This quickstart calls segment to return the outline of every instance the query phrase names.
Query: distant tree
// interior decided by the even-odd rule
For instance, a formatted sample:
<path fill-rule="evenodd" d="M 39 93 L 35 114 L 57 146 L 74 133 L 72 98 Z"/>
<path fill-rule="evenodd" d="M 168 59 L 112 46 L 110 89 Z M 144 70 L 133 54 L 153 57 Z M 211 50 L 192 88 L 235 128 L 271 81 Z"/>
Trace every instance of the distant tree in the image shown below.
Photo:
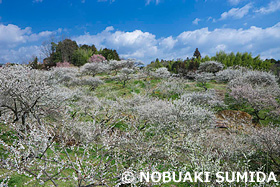
<path fill-rule="evenodd" d="M 223 69 L 224 65 L 222 63 L 214 61 L 210 61 L 202 63 L 201 63 L 198 69 L 200 73 L 201 72 L 214 73 L 214 74 L 218 72 Z"/>
<path fill-rule="evenodd" d="M 29 65 L 32 69 L 39 69 L 38 59 L 37 56 L 36 56 L 33 61 L 30 62 Z"/>
<path fill-rule="evenodd" d="M 89 59 L 92 55 L 93 53 L 91 49 L 90 48 L 88 49 L 78 48 L 80 49 L 75 50 L 72 56 L 72 61 L 71 63 L 76 66 L 81 66 L 87 63 Z"/>
<path fill-rule="evenodd" d="M 199 65 L 200 64 L 196 61 L 192 59 L 192 60 L 189 61 L 188 67 L 188 71 L 196 71 L 198 69 Z"/>
<path fill-rule="evenodd" d="M 74 52 L 78 49 L 78 45 L 77 45 L 76 41 L 72 41 L 71 39 L 66 39 L 58 43 L 56 50 L 56 51 L 61 53 L 61 59 L 62 57 L 61 61 L 63 62 L 65 61 L 69 62 L 72 62 L 72 56 Z"/>
<path fill-rule="evenodd" d="M 81 67 L 81 70 L 82 74 L 89 75 L 93 76 L 93 78 L 96 74 L 105 72 L 109 70 L 109 65 L 104 63 L 87 63 Z"/>
<path fill-rule="evenodd" d="M 162 68 L 158 68 L 154 73 L 153 76 L 156 78 L 169 78 L 171 74 L 170 73 L 167 68 L 163 67 Z"/>
<path fill-rule="evenodd" d="M 65 67 L 63 68 L 74 66 L 68 62 L 58 62 L 56 65 L 56 67 Z"/>
<path fill-rule="evenodd" d="M 56 40 L 57 40 L 55 36 L 53 34 L 50 38 L 42 42 L 42 46 L 41 44 L 40 49 L 41 54 L 44 58 L 48 58 L 52 55 L 51 54 L 55 52 L 53 47 L 53 43 L 54 45 Z"/>
<path fill-rule="evenodd" d="M 201 56 L 201 55 L 197 47 L 196 49 L 193 56 L 197 58 L 197 59 L 202 57 Z"/>
<path fill-rule="evenodd" d="M 104 48 L 105 49 L 101 49 L 98 53 L 105 57 L 107 60 L 120 60 L 120 58 L 116 50 L 115 50 Z"/>
<path fill-rule="evenodd" d="M 95 45 L 91 45 L 91 46 L 85 44 L 83 45 L 82 45 L 78 48 L 86 50 L 92 50 L 93 54 L 97 53 L 97 49 L 96 49 Z"/>
<path fill-rule="evenodd" d="M 95 55 L 91 56 L 89 60 L 88 61 L 88 62 L 93 63 L 98 63 L 106 61 L 106 58 L 104 56 L 97 54 L 93 54 Z"/>

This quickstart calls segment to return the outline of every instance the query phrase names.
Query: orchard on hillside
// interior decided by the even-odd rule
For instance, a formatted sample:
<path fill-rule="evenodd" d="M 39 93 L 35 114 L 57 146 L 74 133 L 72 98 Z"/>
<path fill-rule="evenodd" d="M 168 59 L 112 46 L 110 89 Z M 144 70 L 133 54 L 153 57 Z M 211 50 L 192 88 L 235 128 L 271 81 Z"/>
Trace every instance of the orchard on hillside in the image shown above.
<path fill-rule="evenodd" d="M 76 46 L 73 41 L 66 40 L 57 45 L 53 44 L 54 49 L 48 60 L 57 58 L 57 61 L 49 61 L 48 70 L 36 69 L 33 63 L 29 65 L 6 65 L 0 69 L 0 149 L 1 155 L 0 186 L 117 186 L 126 185 L 121 176 L 125 171 L 132 170 L 136 172 L 145 171 L 173 172 L 206 171 L 214 174 L 218 172 L 233 172 L 256 171 L 280 173 L 280 99 L 280 89 L 277 76 L 271 72 L 265 71 L 267 67 L 261 64 L 257 67 L 243 67 L 242 63 L 231 66 L 219 60 L 221 53 L 217 54 L 217 59 L 195 58 L 182 61 L 157 61 L 145 67 L 140 67 L 138 62 L 131 60 L 119 60 L 109 49 L 99 54 L 94 46 Z M 217 186 L 244 185 L 240 182 L 220 183 L 212 179 L 206 186 Z M 247 182 L 247 186 L 265 185 L 277 187 L 278 183 L 265 181 L 264 184 Z M 203 185 L 198 182 L 178 183 L 180 186 Z M 153 186 L 148 182 L 134 182 L 134 186 Z M 156 185 L 175 186 L 173 182 L 167 183 L 161 181 Z M 67 49 L 76 49 L 70 53 Z M 56 66 L 51 66 L 51 62 L 55 62 Z M 79 58 L 86 55 L 88 59 Z M 63 45 L 68 46 L 60 50 Z"/>

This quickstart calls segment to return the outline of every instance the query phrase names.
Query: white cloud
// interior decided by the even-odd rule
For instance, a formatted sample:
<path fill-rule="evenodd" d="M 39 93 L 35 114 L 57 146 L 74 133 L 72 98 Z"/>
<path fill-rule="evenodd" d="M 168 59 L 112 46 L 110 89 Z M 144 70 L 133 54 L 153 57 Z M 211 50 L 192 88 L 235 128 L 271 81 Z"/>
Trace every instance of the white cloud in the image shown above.
<path fill-rule="evenodd" d="M 31 33 L 31 28 L 29 27 L 22 29 L 15 25 L 11 24 L 6 25 L 0 24 L 0 48 L 7 46 L 8 48 L 13 47 L 21 43 L 25 43 L 27 41 L 28 37 Z"/>
<path fill-rule="evenodd" d="M 34 56 L 38 56 L 40 59 L 40 54 L 41 54 L 39 46 L 33 45 L 35 46 L 21 47 L 18 49 L 4 49 L 0 50 L 0 63 L 5 63 L 9 62 L 16 63 L 28 63 Z"/>
<path fill-rule="evenodd" d="M 192 31 L 186 31 L 175 37 L 171 36 L 163 38 L 156 38 L 156 36 L 148 32 L 144 32 L 140 30 L 136 30 L 131 32 L 116 31 L 112 27 L 108 27 L 103 31 L 95 35 L 90 35 L 89 33 L 72 38 L 80 44 L 95 44 L 98 48 L 103 47 L 116 49 L 122 57 L 129 58 L 136 58 L 148 63 L 158 57 L 158 58 L 169 59 L 184 58 L 192 56 L 194 49 L 198 47 L 202 54 L 215 55 L 216 51 L 223 50 L 227 52 L 238 52 L 236 51 L 245 52 L 251 52 L 255 55 L 261 54 L 261 57 L 272 57 L 280 60 L 279 46 L 280 40 L 280 22 L 272 27 L 265 28 L 261 28 L 253 26 L 247 29 L 239 29 L 221 28 L 210 31 L 208 28 L 204 28 Z"/>
<path fill-rule="evenodd" d="M 242 1 L 244 0 L 228 0 L 229 3 L 233 5 L 237 5 L 238 4 Z"/>
<path fill-rule="evenodd" d="M 241 8 L 233 8 L 231 9 L 227 12 L 222 13 L 221 16 L 220 20 L 224 20 L 229 18 L 240 19 L 242 18 L 250 12 L 248 11 L 252 8 L 252 4 L 250 3 Z"/>
<path fill-rule="evenodd" d="M 280 50 L 279 46 L 280 40 L 280 22 L 273 26 L 265 28 L 263 28 L 253 26 L 247 29 L 218 28 L 210 31 L 207 27 L 191 31 L 187 31 L 183 32 L 177 36 L 173 36 L 158 38 L 154 34 L 137 30 L 130 32 L 115 30 L 114 27 L 108 27 L 101 32 L 93 35 L 87 33 L 71 38 L 79 44 L 95 44 L 97 48 L 111 48 L 117 50 L 121 57 L 128 58 L 135 58 L 141 60 L 147 64 L 156 58 L 169 59 L 173 59 L 191 57 L 196 47 L 204 55 L 213 55 L 220 50 L 224 50 L 227 52 L 250 52 L 254 55 L 260 54 L 262 58 L 271 58 L 280 59 Z M 32 45 L 32 42 L 39 41 L 45 37 L 49 36 L 53 32 L 47 31 L 36 33 L 32 33 L 29 27 L 22 29 L 14 25 L 0 25 L 0 63 L 7 62 L 21 62 L 30 60 L 33 55 L 40 56 L 39 45 Z M 26 46 L 21 46 L 22 43 Z"/>
<path fill-rule="evenodd" d="M 32 33 L 30 26 L 23 29 L 22 29 L 15 25 L 11 24 L 6 25 L 0 24 L 0 49 L 5 48 L 12 48 L 24 43 L 37 41 L 40 39 L 45 38 L 51 35 L 56 32 L 47 31 L 45 31 L 38 33 Z"/>
<path fill-rule="evenodd" d="M 39 42 L 53 35 L 61 32 L 61 28 L 56 31 L 45 31 L 38 33 L 32 33 L 31 27 L 21 28 L 15 25 L 11 24 L 6 25 L 0 24 L 0 63 L 11 62 L 26 62 L 31 59 L 32 55 L 36 55 L 40 58 L 39 48 L 36 44 L 35 46 L 34 43 Z"/>
<path fill-rule="evenodd" d="M 198 22 L 201 21 L 199 18 L 196 18 L 195 21 L 194 19 L 192 23 L 196 25 L 198 25 Z"/>
<path fill-rule="evenodd" d="M 264 14 L 267 14 L 275 12 L 280 10 L 280 0 L 274 0 L 270 2 L 267 7 L 263 7 L 257 10 L 256 11 L 256 12 Z"/>
<path fill-rule="evenodd" d="M 0 5 L 2 2 L 2 0 L 0 0 Z"/>
<path fill-rule="evenodd" d="M 33 0 L 34 3 L 38 3 L 43 2 L 43 0 Z"/>

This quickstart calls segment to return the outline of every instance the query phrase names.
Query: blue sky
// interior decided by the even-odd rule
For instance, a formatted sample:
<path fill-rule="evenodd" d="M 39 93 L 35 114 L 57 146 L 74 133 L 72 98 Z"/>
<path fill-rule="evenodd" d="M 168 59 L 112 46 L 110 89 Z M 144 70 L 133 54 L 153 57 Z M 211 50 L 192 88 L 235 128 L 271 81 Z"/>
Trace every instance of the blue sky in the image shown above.
<path fill-rule="evenodd" d="M 255 0 L 251 1 L 247 0 L 23 0 L 0 0 L 0 63 L 11 62 L 26 62 L 36 55 L 43 58 L 40 48 L 41 43 L 54 37 L 58 40 L 65 37 L 75 40 L 80 44 L 94 44 L 99 48 L 104 47 L 116 49 L 122 58 L 135 58 L 147 63 L 156 58 L 167 59 L 185 58 L 192 55 L 197 46 L 203 55 L 213 55 L 220 50 L 228 52 L 250 52 L 254 55 L 260 54 L 262 58 L 271 58 L 280 59 L 280 0 Z"/>

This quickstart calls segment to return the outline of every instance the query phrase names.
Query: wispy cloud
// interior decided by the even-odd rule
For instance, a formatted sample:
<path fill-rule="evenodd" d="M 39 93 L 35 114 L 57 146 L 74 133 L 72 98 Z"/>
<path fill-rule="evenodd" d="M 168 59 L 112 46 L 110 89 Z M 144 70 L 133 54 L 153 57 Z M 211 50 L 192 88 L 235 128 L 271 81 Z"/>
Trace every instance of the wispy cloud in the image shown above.
<path fill-rule="evenodd" d="M 43 0 L 33 0 L 33 3 L 39 3 L 43 2 Z"/>
<path fill-rule="evenodd" d="M 97 0 L 97 2 L 105 2 L 109 1 L 111 3 L 116 1 L 114 0 Z M 86 2 L 84 1 L 86 0 L 82 0 L 82 3 Z"/>
<path fill-rule="evenodd" d="M 242 1 L 244 0 L 228 0 L 229 3 L 233 5 L 237 5 L 238 4 Z"/>
<path fill-rule="evenodd" d="M 264 14 L 267 14 L 275 12 L 280 10 L 280 0 L 275 0 L 271 1 L 266 7 L 261 7 L 260 9 L 256 10 L 256 12 Z"/>
<path fill-rule="evenodd" d="M 155 1 L 156 5 L 160 3 L 160 0 L 146 0 L 146 5 L 149 5 L 150 3 Z"/>
<path fill-rule="evenodd" d="M 198 22 L 202 20 L 198 18 L 195 19 L 195 21 L 194 19 L 192 23 L 196 25 L 198 25 Z"/>
<path fill-rule="evenodd" d="M 231 9 L 227 12 L 222 13 L 221 16 L 220 20 L 224 20 L 229 18 L 240 19 L 242 18 L 249 13 L 250 9 L 252 8 L 252 4 L 250 3 L 241 8 L 233 8 Z"/>

